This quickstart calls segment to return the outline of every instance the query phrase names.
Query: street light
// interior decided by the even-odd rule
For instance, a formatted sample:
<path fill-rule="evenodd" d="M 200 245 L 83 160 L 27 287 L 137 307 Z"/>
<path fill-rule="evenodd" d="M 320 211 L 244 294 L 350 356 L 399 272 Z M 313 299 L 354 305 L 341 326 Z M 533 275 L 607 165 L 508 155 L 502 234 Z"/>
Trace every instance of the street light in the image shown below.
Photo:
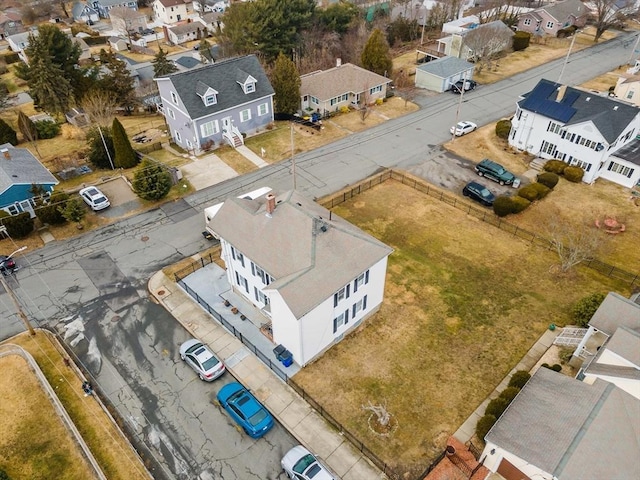
<path fill-rule="evenodd" d="M 35 332 L 27 317 L 17 299 L 13 291 L 9 286 L 4 278 L 4 274 L 0 276 L 0 282 L 5 290 L 9 295 L 21 319 L 29 331 L 30 335 L 35 335 Z M 21 252 L 27 249 L 27 246 L 23 246 L 11 253 L 0 265 L 4 264 L 8 260 L 13 257 L 14 254 Z"/>

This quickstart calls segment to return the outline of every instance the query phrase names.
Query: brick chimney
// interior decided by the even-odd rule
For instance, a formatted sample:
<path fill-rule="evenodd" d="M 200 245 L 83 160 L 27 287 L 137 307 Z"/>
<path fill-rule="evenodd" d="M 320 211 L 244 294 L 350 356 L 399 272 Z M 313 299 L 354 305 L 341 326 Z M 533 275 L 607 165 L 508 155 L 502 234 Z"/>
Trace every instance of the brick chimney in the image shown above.
<path fill-rule="evenodd" d="M 270 193 L 266 195 L 266 202 L 267 200 L 266 209 L 266 215 L 270 218 L 275 209 L 276 208 L 275 197 L 276 196 L 271 193 Z"/>
<path fill-rule="evenodd" d="M 342 62 L 341 58 L 336 58 L 336 67 L 340 67 L 342 64 Z"/>
<path fill-rule="evenodd" d="M 1 149 L 0 152 L 2 152 L 3 156 L 7 159 L 11 159 L 11 156 L 9 150 L 5 148 L 6 149 Z"/>

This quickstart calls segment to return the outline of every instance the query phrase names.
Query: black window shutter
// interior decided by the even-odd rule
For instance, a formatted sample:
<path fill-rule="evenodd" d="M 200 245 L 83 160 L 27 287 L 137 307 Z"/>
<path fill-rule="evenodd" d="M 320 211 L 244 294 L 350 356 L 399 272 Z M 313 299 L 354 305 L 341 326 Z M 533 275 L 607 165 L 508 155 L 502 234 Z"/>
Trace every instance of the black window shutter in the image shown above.
<path fill-rule="evenodd" d="M 345 324 L 347 324 L 349 320 L 349 310 L 347 310 L 349 309 L 345 310 L 344 314 L 345 318 Z"/>
<path fill-rule="evenodd" d="M 354 293 L 357 292 L 358 286 L 358 278 L 356 278 L 354 282 Z"/>
<path fill-rule="evenodd" d="M 336 307 L 338 303 L 338 293 L 334 294 L 334 307 Z M 335 330 L 334 331 L 335 333 Z"/>
<path fill-rule="evenodd" d="M 349 298 L 350 294 L 350 284 L 346 286 L 346 298 Z"/>
<path fill-rule="evenodd" d="M 333 333 L 335 334 L 337 331 L 337 318 L 334 318 L 333 321 Z"/>
<path fill-rule="evenodd" d="M 369 271 L 368 269 L 365 273 L 365 284 L 368 284 L 369 278 Z"/>
<path fill-rule="evenodd" d="M 365 295 L 363 299 L 363 310 L 366 310 L 367 302 L 367 295 Z"/>

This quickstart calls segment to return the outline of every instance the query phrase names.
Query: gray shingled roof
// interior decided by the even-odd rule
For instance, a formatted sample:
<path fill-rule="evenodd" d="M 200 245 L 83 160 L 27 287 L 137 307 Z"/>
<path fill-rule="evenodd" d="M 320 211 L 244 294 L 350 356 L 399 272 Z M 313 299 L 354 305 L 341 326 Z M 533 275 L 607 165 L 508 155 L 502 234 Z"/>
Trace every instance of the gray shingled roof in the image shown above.
<path fill-rule="evenodd" d="M 640 331 L 640 305 L 614 292 L 610 292 L 600 306 L 596 311 L 589 322 L 589 325 L 604 333 L 611 337 L 618 328 L 624 326 L 636 331 Z"/>
<path fill-rule="evenodd" d="M 321 101 L 326 101 L 348 92 L 356 93 L 360 93 L 369 88 L 390 83 L 390 79 L 350 63 L 345 64 L 322 71 L 313 72 L 300 77 L 301 81 L 300 93 L 303 95 L 311 95 L 317 98 Z"/>
<path fill-rule="evenodd" d="M 613 143 L 640 112 L 638 107 L 624 103 L 608 97 L 602 96 L 567 86 L 564 94 L 558 103 L 557 99 L 559 90 L 563 85 L 542 78 L 533 90 L 525 95 L 525 98 L 517 103 L 521 108 L 538 113 L 563 123 L 567 126 L 574 125 L 589 121 L 593 122 L 608 143 Z M 549 110 L 549 105 L 558 107 Z M 546 98 L 541 97 L 541 91 Z M 554 116 L 557 112 L 561 116 Z"/>
<path fill-rule="evenodd" d="M 616 354 L 640 368 L 640 331 L 631 329 L 625 326 L 621 326 L 616 331 L 609 341 L 605 345 L 606 349 Z M 640 375 L 640 370 L 638 372 Z"/>
<path fill-rule="evenodd" d="M 196 119 L 229 109 L 241 104 L 273 95 L 274 91 L 257 58 L 253 55 L 226 60 L 189 71 L 176 73 L 157 78 L 158 82 L 169 81 L 184 104 L 191 119 Z M 215 89 L 218 93 L 216 105 L 205 106 L 201 98 L 196 92 L 198 81 Z M 256 91 L 245 95 L 241 85 L 236 82 L 236 75 L 239 70 L 246 72 L 256 79 Z"/>
<path fill-rule="evenodd" d="M 173 27 L 169 27 L 168 30 L 177 35 L 181 35 L 185 34 L 194 33 L 198 31 L 198 30 L 202 31 L 206 31 L 206 26 L 202 22 L 198 21 L 193 21 L 195 22 L 190 22 L 185 24 L 177 25 Z"/>
<path fill-rule="evenodd" d="M 6 149 L 9 151 L 10 159 L 6 159 L 2 153 L 0 153 L 0 194 L 4 192 L 13 185 L 48 184 L 56 185 L 58 182 L 54 176 L 26 149 L 13 147 L 10 143 L 0 144 L 0 149 Z"/>
<path fill-rule="evenodd" d="M 434 60 L 422 65 L 418 66 L 417 69 L 442 78 L 447 78 L 465 72 L 474 66 L 473 64 L 462 59 L 448 56 Z"/>
<path fill-rule="evenodd" d="M 577 18 L 587 13 L 587 9 L 580 0 L 565 0 L 565 1 L 542 7 L 537 10 L 544 10 L 555 19 L 559 22 L 564 22 L 571 14 Z"/>
<path fill-rule="evenodd" d="M 254 200 L 233 198 L 227 199 L 210 224 L 216 233 L 256 263 L 275 279 L 268 288 L 279 292 L 297 319 L 302 317 L 353 279 L 390 254 L 392 249 L 378 240 L 304 196 L 290 191 L 276 197 L 276 207 L 270 219 L 266 214 L 264 197 Z"/>
<path fill-rule="evenodd" d="M 614 478 L 623 479 L 640 478 L 640 458 L 638 454 L 640 434 L 640 401 L 612 384 L 599 379 L 590 385 L 545 368 L 539 368 L 487 435 L 487 440 L 561 480 L 577 480 Z"/>

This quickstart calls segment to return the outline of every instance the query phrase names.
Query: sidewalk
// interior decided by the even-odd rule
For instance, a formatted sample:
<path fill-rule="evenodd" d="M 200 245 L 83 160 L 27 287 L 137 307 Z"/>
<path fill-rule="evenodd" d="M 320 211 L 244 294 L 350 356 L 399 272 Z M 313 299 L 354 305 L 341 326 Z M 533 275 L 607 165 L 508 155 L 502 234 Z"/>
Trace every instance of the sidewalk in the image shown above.
<path fill-rule="evenodd" d="M 149 279 L 148 288 L 152 296 L 163 306 L 194 336 L 210 346 L 215 353 L 224 361 L 230 373 L 244 385 L 249 388 L 287 430 L 303 445 L 323 459 L 332 470 L 344 480 L 370 480 L 387 478 L 376 468 L 341 435 L 337 432 L 296 393 L 254 355 L 235 337 L 200 307 L 182 288 L 160 270 Z M 220 295 L 215 290 L 223 287 L 219 275 L 211 275 L 210 280 L 209 291 L 211 295 Z M 215 300 L 223 304 L 223 297 Z"/>

